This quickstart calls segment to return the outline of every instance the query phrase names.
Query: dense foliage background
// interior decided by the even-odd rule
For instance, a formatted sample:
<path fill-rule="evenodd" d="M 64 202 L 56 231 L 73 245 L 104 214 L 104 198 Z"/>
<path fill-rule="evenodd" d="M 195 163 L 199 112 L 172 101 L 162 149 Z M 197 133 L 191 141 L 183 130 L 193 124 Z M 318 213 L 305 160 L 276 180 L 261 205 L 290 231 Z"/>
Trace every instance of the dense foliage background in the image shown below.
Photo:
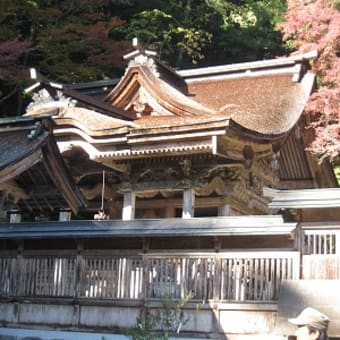
<path fill-rule="evenodd" d="M 188 68 L 264 59 L 285 55 L 295 51 L 302 52 L 317 50 L 320 56 L 312 63 L 313 70 L 318 73 L 318 90 L 313 95 L 306 109 L 306 114 L 310 118 L 308 148 L 322 157 L 328 157 L 336 161 L 340 152 L 340 125 L 339 121 L 340 43 L 340 0 L 232 0 L 88 0 L 0 0 L 0 116 L 20 115 L 28 99 L 23 94 L 23 89 L 28 83 L 28 69 L 33 66 L 50 79 L 68 83 L 113 78 L 121 75 L 125 67 L 122 55 L 131 50 L 131 41 L 134 36 L 147 48 L 156 50 L 163 61 L 175 68 Z"/>

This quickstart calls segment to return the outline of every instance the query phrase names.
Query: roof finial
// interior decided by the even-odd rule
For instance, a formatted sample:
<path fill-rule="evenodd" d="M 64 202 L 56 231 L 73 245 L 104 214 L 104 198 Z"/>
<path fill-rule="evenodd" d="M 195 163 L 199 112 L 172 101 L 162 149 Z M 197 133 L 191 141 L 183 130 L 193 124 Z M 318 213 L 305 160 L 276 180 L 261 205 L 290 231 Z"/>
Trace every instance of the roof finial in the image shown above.
<path fill-rule="evenodd" d="M 140 61 L 141 59 L 145 60 L 149 57 L 155 57 L 157 56 L 157 52 L 148 50 L 145 50 L 140 43 L 137 37 L 134 37 L 132 40 L 132 45 L 134 49 L 135 50 L 123 56 L 124 59 L 129 60 L 133 60 L 138 63 L 138 59 Z M 141 56 L 143 56 L 143 58 L 138 58 Z"/>
<path fill-rule="evenodd" d="M 140 47 L 139 42 L 137 37 L 134 37 L 132 40 L 132 46 L 137 49 Z"/>

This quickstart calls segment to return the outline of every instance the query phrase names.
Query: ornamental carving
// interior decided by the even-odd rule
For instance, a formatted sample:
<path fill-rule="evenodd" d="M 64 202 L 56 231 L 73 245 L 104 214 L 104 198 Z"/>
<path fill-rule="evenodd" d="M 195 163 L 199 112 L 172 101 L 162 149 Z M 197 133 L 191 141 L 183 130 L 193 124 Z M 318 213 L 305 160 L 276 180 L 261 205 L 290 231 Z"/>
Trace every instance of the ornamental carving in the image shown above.
<path fill-rule="evenodd" d="M 130 172 L 121 174 L 121 182 L 119 186 L 119 193 L 129 190 L 143 192 L 141 191 L 149 192 L 154 191 L 158 192 L 163 190 L 176 191 L 188 188 L 194 188 L 198 195 L 207 196 L 213 193 L 224 196 L 228 189 L 229 184 L 237 181 L 242 178 L 243 169 L 238 166 L 234 167 L 230 163 L 220 164 L 212 161 L 208 162 L 204 159 L 196 160 L 187 158 L 187 159 L 168 161 L 156 160 L 145 163 L 141 162 L 131 166 Z"/>
<path fill-rule="evenodd" d="M 32 101 L 30 103 L 27 107 L 27 112 L 29 112 L 38 109 L 43 108 L 68 107 L 75 107 L 77 101 L 69 97 L 67 97 L 60 91 L 56 91 L 56 95 L 53 97 L 52 96 L 46 89 L 42 89 L 36 93 L 34 93 L 32 97 Z"/>

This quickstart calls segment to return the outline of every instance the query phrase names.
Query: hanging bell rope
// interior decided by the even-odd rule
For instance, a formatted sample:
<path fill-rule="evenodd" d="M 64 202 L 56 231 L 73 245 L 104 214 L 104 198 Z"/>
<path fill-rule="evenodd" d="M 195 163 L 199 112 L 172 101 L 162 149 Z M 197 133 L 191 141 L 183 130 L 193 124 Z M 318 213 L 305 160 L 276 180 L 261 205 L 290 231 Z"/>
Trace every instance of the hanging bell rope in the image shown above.
<path fill-rule="evenodd" d="M 104 211 L 104 204 L 105 188 L 105 170 L 103 170 L 102 175 L 102 186 L 101 201 L 101 211 Z"/>
<path fill-rule="evenodd" d="M 97 214 L 94 215 L 94 219 L 97 220 L 105 220 L 109 218 L 109 216 L 105 214 L 104 208 L 105 190 L 105 170 L 103 170 L 102 175 L 102 183 L 101 200 L 101 205 L 100 209 Z"/>

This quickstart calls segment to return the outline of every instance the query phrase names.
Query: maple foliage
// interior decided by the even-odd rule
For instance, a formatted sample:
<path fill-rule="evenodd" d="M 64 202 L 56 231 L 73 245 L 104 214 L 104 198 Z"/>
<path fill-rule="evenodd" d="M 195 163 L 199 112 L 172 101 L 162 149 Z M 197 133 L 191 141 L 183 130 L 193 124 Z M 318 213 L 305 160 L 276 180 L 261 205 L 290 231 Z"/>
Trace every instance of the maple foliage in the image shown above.
<path fill-rule="evenodd" d="M 13 40 L 0 41 L 0 79 L 16 78 L 21 76 L 22 67 L 17 63 L 20 57 L 23 53 L 29 49 L 30 45 L 29 41 L 21 41 L 17 39 L 11 39 Z"/>
<path fill-rule="evenodd" d="M 306 107 L 305 112 L 306 117 L 309 124 L 306 131 L 307 143 L 307 149 L 317 155 L 322 159 L 327 158 L 337 161 L 340 156 L 340 2 L 336 0 L 288 0 L 288 7 L 286 15 L 286 21 L 280 25 L 284 34 L 283 37 L 298 53 L 304 53 L 314 50 L 318 50 L 318 56 L 312 64 L 312 69 L 317 75 L 317 90 L 311 95 Z"/>

